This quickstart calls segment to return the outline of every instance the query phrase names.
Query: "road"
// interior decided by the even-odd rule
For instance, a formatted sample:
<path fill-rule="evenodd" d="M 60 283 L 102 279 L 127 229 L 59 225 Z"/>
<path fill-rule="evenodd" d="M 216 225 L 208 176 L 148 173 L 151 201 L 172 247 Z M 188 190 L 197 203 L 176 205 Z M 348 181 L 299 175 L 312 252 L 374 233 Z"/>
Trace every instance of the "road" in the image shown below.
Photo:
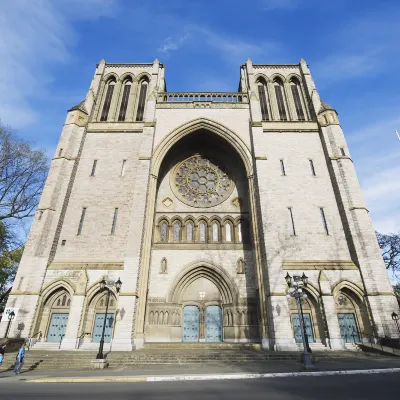
<path fill-rule="evenodd" d="M 348 400 L 375 400 L 384 396 L 385 400 L 399 399 L 400 381 L 400 373 L 386 373 L 386 374 L 339 376 L 301 377 L 248 380 L 204 381 L 176 382 L 141 383 L 34 383 L 21 381 L 13 382 L 0 378 L 0 386 L 1 398 L 6 399 L 20 400 L 24 399 L 57 400 L 71 399 L 78 400 L 111 400 L 133 399 L 170 400 L 237 400 L 241 399 L 262 400 L 328 400 L 333 399 Z"/>

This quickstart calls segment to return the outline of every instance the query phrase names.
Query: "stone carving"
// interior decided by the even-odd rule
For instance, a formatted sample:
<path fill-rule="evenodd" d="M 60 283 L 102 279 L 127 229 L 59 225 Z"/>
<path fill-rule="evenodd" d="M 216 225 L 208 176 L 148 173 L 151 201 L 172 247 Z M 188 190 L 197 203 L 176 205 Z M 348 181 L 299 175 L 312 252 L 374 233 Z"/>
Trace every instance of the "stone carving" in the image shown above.
<path fill-rule="evenodd" d="M 180 323 L 180 312 L 177 310 L 158 310 L 158 309 L 154 311 L 150 311 L 148 317 L 148 323 L 151 325 L 179 325 Z"/>
<path fill-rule="evenodd" d="M 162 258 L 161 263 L 160 270 L 160 274 L 167 274 L 167 260 L 164 256 L 164 258 Z"/>
<path fill-rule="evenodd" d="M 83 270 L 80 275 L 78 280 L 76 284 L 76 292 L 75 290 L 76 295 L 85 295 L 88 281 L 88 277 L 87 272 L 86 270 Z"/>
<path fill-rule="evenodd" d="M 239 258 L 237 262 L 237 274 L 244 274 L 245 272 L 245 265 L 246 265 L 244 260 L 242 259 L 244 258 Z"/>
<path fill-rule="evenodd" d="M 171 200 L 168 196 L 167 198 L 165 198 L 162 202 L 167 208 L 171 206 L 173 203 L 172 198 Z"/>
<path fill-rule="evenodd" d="M 208 159 L 200 155 L 196 155 L 187 159 L 179 164 L 171 175 L 171 185 L 177 197 L 186 204 L 198 207 L 211 207 L 221 203 L 227 199 L 231 193 L 234 185 L 226 173 L 218 166 L 213 163 Z"/>

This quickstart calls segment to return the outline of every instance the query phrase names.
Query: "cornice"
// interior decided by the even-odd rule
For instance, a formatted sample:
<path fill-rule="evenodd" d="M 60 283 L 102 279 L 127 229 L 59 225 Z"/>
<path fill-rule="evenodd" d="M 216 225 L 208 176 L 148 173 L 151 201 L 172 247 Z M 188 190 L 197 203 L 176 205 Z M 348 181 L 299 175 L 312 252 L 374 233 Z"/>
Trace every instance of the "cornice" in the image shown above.
<path fill-rule="evenodd" d="M 202 102 L 162 102 L 156 104 L 156 108 L 163 109 L 189 109 L 197 108 L 220 109 L 249 109 L 249 103 L 222 103 L 201 101 Z"/>
<path fill-rule="evenodd" d="M 124 266 L 124 262 L 122 261 L 72 261 L 64 260 L 62 261 L 53 261 L 48 267 L 49 270 L 122 270 Z"/>
<path fill-rule="evenodd" d="M 284 260 L 282 264 L 282 270 L 358 270 L 358 268 L 353 261 L 349 260 Z"/>

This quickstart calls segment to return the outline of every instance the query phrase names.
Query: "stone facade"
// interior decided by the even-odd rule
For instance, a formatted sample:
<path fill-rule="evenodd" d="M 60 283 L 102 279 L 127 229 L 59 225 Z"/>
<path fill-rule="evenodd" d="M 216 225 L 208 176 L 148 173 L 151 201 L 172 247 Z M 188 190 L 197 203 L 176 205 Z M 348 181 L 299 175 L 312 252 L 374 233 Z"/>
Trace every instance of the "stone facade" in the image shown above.
<path fill-rule="evenodd" d="M 41 338 L 41 344 L 55 345 L 63 349 L 89 349 L 98 346 L 99 330 L 106 318 L 106 342 L 112 342 L 112 349 L 129 350 L 142 347 L 145 342 L 214 341 L 243 342 L 261 342 L 265 348 L 280 350 L 297 349 L 296 308 L 286 297 L 285 275 L 306 273 L 309 277 L 308 299 L 303 306 L 309 322 L 309 338 L 313 345 L 342 350 L 345 344 L 371 334 L 394 336 L 396 332 L 390 314 L 398 309 L 336 111 L 320 100 L 305 60 L 293 65 L 253 65 L 250 60 L 240 67 L 239 91 L 235 93 L 172 93 L 166 91 L 163 65 L 156 60 L 151 64 L 106 64 L 103 59 L 98 65 L 85 101 L 69 110 L 7 307 L 18 311 L 10 330 L 12 336 Z M 122 280 L 121 292 L 112 291 L 107 315 L 104 293 L 100 291 L 100 281 Z M 4 336 L 7 323 L 1 322 L 0 337 Z"/>

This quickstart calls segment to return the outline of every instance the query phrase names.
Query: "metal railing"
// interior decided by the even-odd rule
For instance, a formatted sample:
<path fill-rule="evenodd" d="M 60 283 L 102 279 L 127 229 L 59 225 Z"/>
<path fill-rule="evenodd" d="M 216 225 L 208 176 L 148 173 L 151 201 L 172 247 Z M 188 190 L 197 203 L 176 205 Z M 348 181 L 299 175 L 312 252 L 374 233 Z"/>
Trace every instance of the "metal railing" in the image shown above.
<path fill-rule="evenodd" d="M 400 356 L 400 338 L 382 337 L 370 334 L 360 333 L 360 340 L 359 344 L 363 344 L 365 345 L 369 344 L 371 348 L 374 348 L 382 351 L 383 352 L 392 352 L 392 353 Z"/>
<path fill-rule="evenodd" d="M 176 102 L 206 102 L 229 103 L 248 103 L 248 93 L 226 92 L 165 92 L 163 93 L 159 93 L 157 98 L 157 102 L 169 102 L 167 103 Z"/>
<path fill-rule="evenodd" d="M 77 339 L 76 345 L 76 349 L 79 349 L 82 343 L 82 341 L 86 335 L 90 335 L 92 333 L 84 332 L 86 333 L 82 333 Z"/>
<path fill-rule="evenodd" d="M 33 345 L 38 341 L 40 341 L 42 334 L 42 333 L 43 332 L 39 331 L 37 332 L 31 336 L 28 340 L 28 350 L 30 350 Z M 32 343 L 35 338 L 38 334 L 39 335 L 33 344 Z"/>

